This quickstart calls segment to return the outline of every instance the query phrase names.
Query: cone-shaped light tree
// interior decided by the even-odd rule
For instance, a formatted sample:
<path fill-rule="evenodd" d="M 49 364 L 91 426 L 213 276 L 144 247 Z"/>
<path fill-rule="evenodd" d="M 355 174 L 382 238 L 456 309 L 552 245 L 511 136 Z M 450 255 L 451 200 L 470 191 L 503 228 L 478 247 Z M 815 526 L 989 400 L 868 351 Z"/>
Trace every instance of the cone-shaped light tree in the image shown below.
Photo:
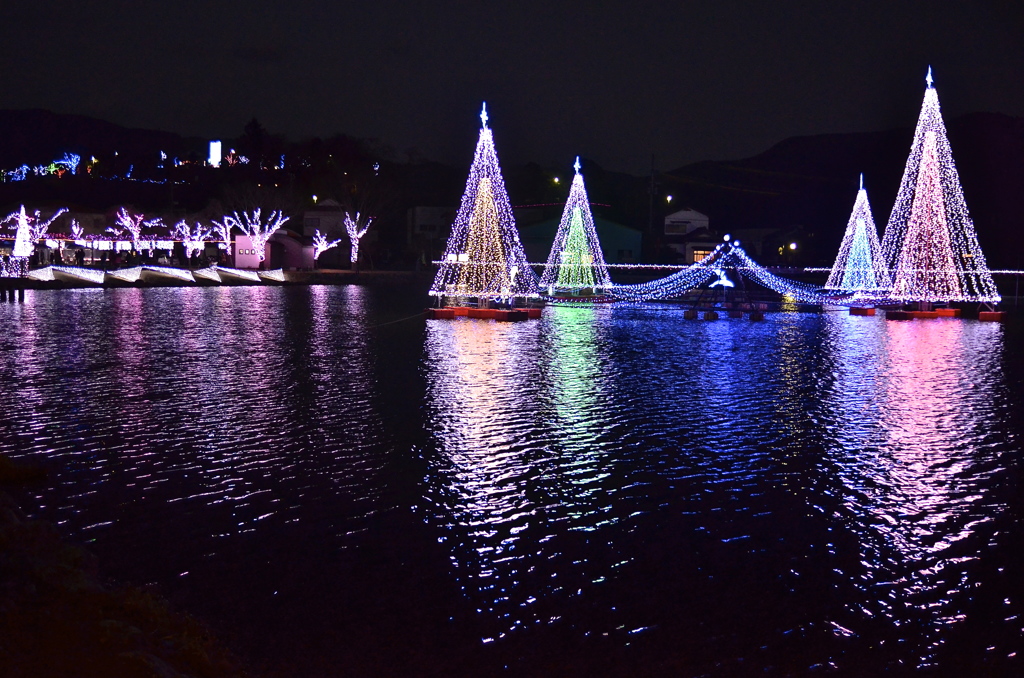
<path fill-rule="evenodd" d="M 34 251 L 34 240 L 32 237 L 32 230 L 23 204 L 18 217 L 18 223 L 12 256 L 17 258 L 30 257 Z"/>
<path fill-rule="evenodd" d="M 926 91 L 912 146 L 899 192 L 885 232 L 882 248 L 892 276 L 892 288 L 888 296 L 894 301 L 917 302 L 942 302 L 959 301 L 998 302 L 1000 298 L 978 242 L 976 233 L 966 205 L 941 114 L 938 98 L 929 67 Z"/>
<path fill-rule="evenodd" d="M 433 296 L 456 297 L 472 297 L 495 300 L 538 296 L 537 277 L 529 266 L 521 244 L 495 150 L 491 130 L 487 125 L 488 118 L 485 105 L 481 114 L 482 126 L 465 191 L 448 240 L 444 256 L 430 292 Z"/>
<path fill-rule="evenodd" d="M 861 175 L 861 183 L 839 251 L 825 288 L 846 293 L 851 292 L 856 296 L 866 296 L 878 294 L 890 287 L 889 272 L 881 248 L 866 191 L 863 186 L 863 175 Z"/>
<path fill-rule="evenodd" d="M 595 227 L 578 158 L 574 165 L 576 171 L 550 254 L 541 277 L 541 286 L 551 295 L 555 290 L 606 289 L 612 286 Z"/>

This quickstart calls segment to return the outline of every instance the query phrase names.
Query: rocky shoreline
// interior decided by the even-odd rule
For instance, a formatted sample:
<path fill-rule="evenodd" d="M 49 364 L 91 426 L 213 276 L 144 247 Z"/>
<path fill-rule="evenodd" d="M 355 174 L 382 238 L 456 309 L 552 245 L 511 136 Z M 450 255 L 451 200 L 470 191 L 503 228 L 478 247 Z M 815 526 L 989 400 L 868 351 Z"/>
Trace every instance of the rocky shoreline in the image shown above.
<path fill-rule="evenodd" d="M 74 676 L 78 678 L 106 677 L 141 678 L 240 678 L 251 675 L 239 658 L 224 646 L 202 622 L 173 608 L 155 593 L 131 586 L 103 583 L 96 558 L 85 550 L 68 542 L 51 523 L 26 517 L 4 488 L 46 481 L 45 469 L 21 464 L 0 456 L 0 663 L 7 678 L 36 678 Z"/>

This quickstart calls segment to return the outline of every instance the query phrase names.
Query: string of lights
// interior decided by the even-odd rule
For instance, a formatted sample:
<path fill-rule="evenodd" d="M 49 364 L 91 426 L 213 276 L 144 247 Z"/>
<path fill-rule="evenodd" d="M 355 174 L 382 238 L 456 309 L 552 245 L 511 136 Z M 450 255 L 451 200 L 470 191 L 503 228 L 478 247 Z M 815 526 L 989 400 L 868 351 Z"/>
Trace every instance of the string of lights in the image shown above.
<path fill-rule="evenodd" d="M 211 229 L 203 226 L 197 222 L 194 227 L 190 227 L 186 221 L 183 220 L 177 223 L 172 233 L 172 236 L 180 239 L 185 250 L 186 258 L 191 258 L 200 254 L 205 247 L 205 243 L 211 234 Z"/>

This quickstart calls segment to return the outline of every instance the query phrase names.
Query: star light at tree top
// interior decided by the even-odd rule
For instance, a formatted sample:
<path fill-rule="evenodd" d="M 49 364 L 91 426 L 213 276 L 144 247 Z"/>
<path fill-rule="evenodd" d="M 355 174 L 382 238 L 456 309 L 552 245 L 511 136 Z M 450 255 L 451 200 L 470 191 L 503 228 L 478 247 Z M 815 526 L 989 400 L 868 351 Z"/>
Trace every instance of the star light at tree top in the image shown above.
<path fill-rule="evenodd" d="M 900 189 L 884 235 L 882 249 L 892 273 L 892 289 L 888 297 L 895 301 L 918 302 L 946 302 L 957 301 L 998 302 L 1000 298 L 981 249 L 966 205 L 941 114 L 938 98 L 929 67 L 925 96 Z"/>
<path fill-rule="evenodd" d="M 855 297 L 879 294 L 883 290 L 887 290 L 890 284 L 889 272 L 882 252 L 866 191 L 863 186 L 863 175 L 861 175 L 860 186 L 844 237 L 825 288 L 846 293 L 853 292 Z"/>
<path fill-rule="evenodd" d="M 594 224 L 593 217 L 580 168 L 578 156 L 574 165 L 576 171 L 550 254 L 541 277 L 541 287 L 552 293 L 555 289 L 577 291 L 581 289 L 606 289 L 612 286 Z"/>
<path fill-rule="evenodd" d="M 486 299 L 510 299 L 516 297 L 534 297 L 538 295 L 537 277 L 529 266 L 519 238 L 494 146 L 492 132 L 487 125 L 488 118 L 485 104 L 480 116 L 482 124 L 473 161 L 459 210 L 455 218 L 442 261 L 430 292 L 433 296 L 474 297 Z"/>

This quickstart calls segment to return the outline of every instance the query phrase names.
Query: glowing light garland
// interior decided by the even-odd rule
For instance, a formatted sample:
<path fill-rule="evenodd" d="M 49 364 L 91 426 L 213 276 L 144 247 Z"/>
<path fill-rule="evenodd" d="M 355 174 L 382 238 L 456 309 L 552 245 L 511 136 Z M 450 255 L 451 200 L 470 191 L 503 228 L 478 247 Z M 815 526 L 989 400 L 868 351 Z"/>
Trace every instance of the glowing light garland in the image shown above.
<path fill-rule="evenodd" d="M 252 214 L 243 211 L 240 216 L 238 212 L 224 216 L 221 222 L 213 222 L 224 242 L 229 244 L 230 232 L 232 228 L 237 228 L 250 238 L 260 262 L 265 260 L 265 247 L 268 240 L 290 217 L 284 216 L 283 212 L 272 211 L 264 223 L 261 213 L 261 209 L 257 208 Z"/>
<path fill-rule="evenodd" d="M 317 229 L 313 237 L 314 253 L 314 261 L 318 259 L 321 254 L 326 251 L 337 246 L 341 241 L 341 239 L 332 241 L 328 241 L 326 235 L 319 233 L 321 232 Z"/>
<path fill-rule="evenodd" d="M 977 239 L 976 233 L 966 205 L 942 118 L 938 99 L 929 67 L 926 92 L 900 189 L 883 238 L 882 249 L 892 273 L 891 300 L 909 302 L 945 302 L 956 301 L 999 302 L 1000 298 Z"/>
<path fill-rule="evenodd" d="M 608 288 L 612 285 L 597 235 L 581 170 L 578 156 L 574 164 L 575 174 L 550 254 L 541 276 L 540 286 L 552 294 L 556 289 L 576 291 L 589 288 L 599 290 Z"/>
<path fill-rule="evenodd" d="M 494 146 L 492 132 L 487 126 L 488 117 L 485 104 L 480 116 L 482 124 L 465 191 L 447 243 L 444 256 L 430 291 L 432 296 L 473 297 L 495 300 L 538 296 L 538 279 L 528 263 L 519 238 Z M 490 256 L 500 257 L 491 261 Z"/>
<path fill-rule="evenodd" d="M 213 266 L 193 271 L 194 278 L 200 278 L 210 280 L 218 283 L 222 282 L 221 276 L 218 273 L 217 268 Z"/>
<path fill-rule="evenodd" d="M 227 254 L 231 255 L 231 224 L 225 220 L 220 223 L 213 221 L 213 232 L 217 234 L 220 242 L 219 248 L 226 250 Z"/>
<path fill-rule="evenodd" d="M 211 229 L 196 223 L 194 227 L 190 227 L 186 221 L 182 220 L 176 224 L 172 233 L 172 237 L 178 238 L 182 241 L 188 260 L 201 253 L 205 247 L 205 244 L 211 233 Z"/>
<path fill-rule="evenodd" d="M 256 272 L 216 266 L 217 267 L 213 267 L 221 280 L 224 276 L 240 278 L 252 282 L 260 282 L 260 277 Z"/>
<path fill-rule="evenodd" d="M 359 225 L 362 219 L 361 214 L 357 211 L 354 218 L 346 210 L 344 222 L 347 233 L 350 239 L 350 261 L 354 263 L 358 262 L 359 248 L 359 244 L 361 239 L 365 234 L 373 222 L 374 218 L 370 217 L 366 219 L 365 224 Z"/>
<path fill-rule="evenodd" d="M 668 276 L 653 281 L 632 285 L 612 285 L 607 293 L 619 300 L 635 302 L 675 298 L 701 286 L 717 274 L 715 262 L 722 257 L 722 245 L 719 245 L 713 252 L 697 262 Z"/>
<path fill-rule="evenodd" d="M 16 278 L 25 276 L 28 272 L 27 258 L 23 257 L 15 257 L 0 257 L 0 278 Z"/>
<path fill-rule="evenodd" d="M 879 295 L 890 286 L 889 271 L 881 248 L 866 191 L 863 186 L 863 174 L 860 186 L 848 223 L 847 228 L 825 288 L 842 293 L 851 293 L 854 298 L 864 298 Z"/>
<path fill-rule="evenodd" d="M 32 238 L 32 231 L 28 221 L 24 206 L 22 204 L 18 218 L 18 223 L 12 255 L 14 258 L 26 258 L 32 255 L 34 251 L 34 238 Z"/>
<path fill-rule="evenodd" d="M 270 280 L 277 282 L 285 282 L 285 278 L 283 269 L 272 269 L 274 270 L 262 271 L 258 271 L 259 279 Z"/>
<path fill-rule="evenodd" d="M 819 304 L 830 300 L 830 295 L 812 285 L 791 280 L 775 275 L 752 260 L 740 246 L 738 241 L 718 245 L 711 253 L 701 260 L 667 277 L 636 285 L 611 285 L 606 294 L 623 301 L 636 302 L 677 298 L 715 279 L 711 286 L 727 286 L 723 281 L 727 269 L 752 280 L 764 287 L 801 302 Z"/>

